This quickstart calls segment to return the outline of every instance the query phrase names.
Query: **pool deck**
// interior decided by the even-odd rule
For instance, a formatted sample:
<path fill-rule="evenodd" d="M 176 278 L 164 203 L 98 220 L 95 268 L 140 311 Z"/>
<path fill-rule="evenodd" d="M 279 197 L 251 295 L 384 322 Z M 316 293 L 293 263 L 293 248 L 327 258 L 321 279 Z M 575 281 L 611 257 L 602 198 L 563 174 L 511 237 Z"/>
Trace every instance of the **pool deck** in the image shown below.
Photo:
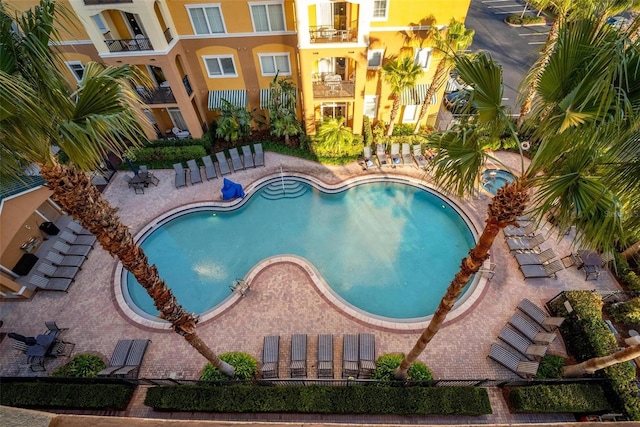
<path fill-rule="evenodd" d="M 309 338 L 309 378 L 315 378 L 317 334 L 334 334 L 335 376 L 340 377 L 343 334 L 366 332 L 375 334 L 377 355 L 393 352 L 409 352 L 420 332 L 373 327 L 338 309 L 311 284 L 307 270 L 295 263 L 283 262 L 268 265 L 254 276 L 250 292 L 217 317 L 199 323 L 197 332 L 215 352 L 242 351 L 253 355 L 260 361 L 263 336 L 280 335 L 280 377 L 287 377 L 291 333 L 307 333 Z M 3 331 L 35 336 L 45 330 L 44 321 L 55 320 L 60 327 L 69 327 L 63 338 L 76 344 L 73 354 L 88 352 L 99 354 L 107 361 L 119 339 L 151 338 L 139 376 L 145 378 L 197 379 L 205 363 L 204 359 L 175 333 L 144 327 L 125 316 L 117 303 L 113 283 L 117 262 L 96 245 L 67 293 L 39 291 L 28 301 L 4 301 L 0 303 Z M 419 358 L 431 368 L 438 379 L 509 379 L 517 376 L 486 358 L 490 347 L 522 298 L 526 297 L 540 305 L 562 291 L 578 289 L 619 290 L 618 284 L 607 271 L 596 281 L 585 281 L 584 273 L 574 267 L 562 270 L 556 279 L 532 279 L 525 282 L 503 239 L 500 235 L 492 248 L 492 261 L 497 263 L 495 276 L 481 292 L 470 310 L 447 322 Z M 489 388 L 494 414 L 480 417 L 398 417 L 266 415 L 192 414 L 156 413 L 142 404 L 144 387 L 127 410 L 116 415 L 136 417 L 239 421 L 255 421 L 331 423 L 442 424 L 496 424 L 573 421 L 573 417 L 563 414 L 509 414 L 499 389 Z M 173 170 L 156 170 L 155 174 L 160 180 L 159 185 L 146 188 L 144 194 L 135 194 L 126 184 L 121 171 L 114 177 L 103 193 L 118 210 L 122 220 L 136 236 L 152 219 L 178 207 L 198 202 L 221 201 L 222 178 L 175 189 Z M 246 187 L 267 176 L 294 173 L 308 174 L 327 184 L 337 184 L 354 176 L 373 175 L 407 176 L 428 182 L 430 176 L 414 167 L 405 167 L 365 170 L 355 162 L 344 166 L 325 166 L 291 157 L 268 152 L 264 154 L 266 167 L 237 172 L 226 176 Z M 12 340 L 4 339 L 0 344 L 0 374 L 7 376 L 33 375 L 26 365 L 26 357 L 11 347 Z M 486 215 L 487 195 L 480 194 L 463 202 L 452 197 L 477 226 L 481 227 Z M 560 258 L 571 251 L 572 234 L 559 239 L 553 233 L 541 247 L 553 247 Z M 519 157 L 506 153 L 497 153 L 503 162 L 518 171 Z M 565 354 L 560 338 L 550 347 L 550 353 Z M 68 359 L 47 359 L 48 373 Z M 211 245 L 225 245 L 213 240 Z"/>

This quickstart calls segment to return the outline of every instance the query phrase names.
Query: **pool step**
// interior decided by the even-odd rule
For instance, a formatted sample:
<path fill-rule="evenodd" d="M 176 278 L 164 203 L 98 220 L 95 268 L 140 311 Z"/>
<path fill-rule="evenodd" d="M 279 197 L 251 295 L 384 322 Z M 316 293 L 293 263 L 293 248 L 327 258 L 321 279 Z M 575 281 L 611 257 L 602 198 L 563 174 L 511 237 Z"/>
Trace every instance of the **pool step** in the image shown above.
<path fill-rule="evenodd" d="M 290 181 L 284 180 L 284 182 L 281 181 L 272 183 L 265 187 L 261 194 L 265 198 L 271 200 L 276 200 L 284 198 L 296 198 L 301 196 L 307 192 L 308 187 L 298 181 Z"/>

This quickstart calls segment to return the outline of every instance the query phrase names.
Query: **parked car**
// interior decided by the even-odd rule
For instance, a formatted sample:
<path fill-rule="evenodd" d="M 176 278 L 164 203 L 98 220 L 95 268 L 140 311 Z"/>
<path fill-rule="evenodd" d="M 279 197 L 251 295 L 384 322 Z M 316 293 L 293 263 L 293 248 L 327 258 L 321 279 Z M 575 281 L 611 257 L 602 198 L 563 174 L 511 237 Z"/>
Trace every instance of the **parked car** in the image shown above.
<path fill-rule="evenodd" d="M 470 106 L 469 102 L 471 97 L 471 90 L 467 89 L 456 91 L 445 95 L 443 100 L 445 108 L 453 114 L 473 114 L 476 112 L 476 108 L 471 104 Z"/>

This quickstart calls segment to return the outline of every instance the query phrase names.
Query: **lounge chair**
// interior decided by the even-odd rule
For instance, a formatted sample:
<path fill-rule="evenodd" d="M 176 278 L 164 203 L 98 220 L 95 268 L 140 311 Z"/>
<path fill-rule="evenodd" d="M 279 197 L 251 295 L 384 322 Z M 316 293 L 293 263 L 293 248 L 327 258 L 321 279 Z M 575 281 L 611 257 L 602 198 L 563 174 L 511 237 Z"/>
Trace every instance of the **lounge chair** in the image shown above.
<path fill-rule="evenodd" d="M 152 184 L 156 187 L 158 185 L 160 180 L 153 173 L 149 171 L 146 165 L 140 165 L 139 170 L 141 175 L 146 175 L 145 183 L 148 185 L 148 184 Z"/>
<path fill-rule="evenodd" d="M 261 166 L 265 166 L 264 155 L 264 154 L 261 142 L 253 145 L 255 155 L 254 158 L 254 162 L 256 167 Z"/>
<path fill-rule="evenodd" d="M 113 372 L 111 375 L 119 377 L 137 378 L 141 364 L 150 340 L 148 339 L 137 339 L 133 341 L 124 364 L 121 368 Z"/>
<path fill-rule="evenodd" d="M 334 369 L 333 365 L 334 361 L 333 356 L 333 335 L 329 334 L 323 334 L 318 336 L 318 378 L 334 378 Z"/>
<path fill-rule="evenodd" d="M 175 171 L 175 186 L 176 188 L 185 187 L 187 186 L 186 179 L 186 171 L 181 163 L 172 164 Z"/>
<path fill-rule="evenodd" d="M 62 241 L 59 240 L 54 242 L 53 249 L 59 252 L 63 255 L 73 255 L 87 257 L 92 248 L 91 246 L 85 245 L 69 245 Z"/>
<path fill-rule="evenodd" d="M 528 316 L 545 329 L 550 332 L 561 325 L 565 319 L 564 317 L 555 317 L 551 316 L 538 306 L 529 300 L 525 298 L 520 303 L 517 308 Z"/>
<path fill-rule="evenodd" d="M 427 166 L 427 161 L 423 154 L 422 153 L 421 145 L 419 144 L 415 144 L 417 145 L 413 145 L 413 157 L 415 161 L 420 169 L 425 169 Z"/>
<path fill-rule="evenodd" d="M 507 243 L 509 247 L 510 251 L 532 251 L 538 249 L 539 245 L 545 241 L 545 237 L 541 234 L 538 234 L 532 237 L 523 237 L 513 238 L 507 239 Z"/>
<path fill-rule="evenodd" d="M 190 173 L 190 176 L 191 184 L 199 183 L 203 182 L 201 175 L 200 168 L 194 159 L 192 159 L 187 161 L 188 168 Z"/>
<path fill-rule="evenodd" d="M 533 377 L 537 372 L 539 364 L 536 362 L 523 360 L 515 354 L 499 344 L 493 343 L 488 357 L 515 373 L 523 378 Z"/>
<path fill-rule="evenodd" d="M 53 252 L 48 252 L 46 256 L 45 255 L 46 260 L 50 261 L 52 265 L 59 266 L 81 267 L 85 260 L 85 257 L 81 256 L 69 255 L 64 255 Z"/>
<path fill-rule="evenodd" d="M 512 326 L 524 336 L 532 342 L 545 345 L 549 344 L 556 339 L 555 333 L 547 332 L 542 331 L 539 327 L 530 322 L 519 314 L 515 313 L 509 320 L 508 323 Z"/>
<path fill-rule="evenodd" d="M 376 165 L 372 152 L 372 150 L 371 146 L 365 146 L 363 150 L 364 164 L 367 169 L 370 168 L 375 167 Z"/>
<path fill-rule="evenodd" d="M 77 222 L 72 220 L 67 224 L 66 228 L 68 228 L 73 234 L 80 235 L 92 235 L 92 233 L 88 230 L 84 228 L 78 223 Z"/>
<path fill-rule="evenodd" d="M 36 269 L 41 273 L 47 278 L 64 278 L 73 279 L 79 271 L 80 269 L 79 267 L 75 267 L 63 266 L 57 267 L 51 264 L 45 262 L 41 262 Z"/>
<path fill-rule="evenodd" d="M 411 148 L 410 144 L 406 143 L 402 143 L 402 160 L 404 165 L 407 166 L 413 165 L 414 163 L 413 159 L 411 155 Z"/>
<path fill-rule="evenodd" d="M 261 372 L 263 378 L 278 378 L 279 366 L 279 336 L 264 336 Z"/>
<path fill-rule="evenodd" d="M 307 377 L 307 334 L 295 334 L 292 336 L 291 347 L 291 352 L 290 375 L 292 378 L 299 377 Z"/>
<path fill-rule="evenodd" d="M 527 265 L 534 265 L 536 264 L 541 265 L 548 264 L 553 258 L 557 257 L 556 253 L 554 252 L 552 248 L 549 248 L 539 254 L 535 253 L 521 253 L 515 254 L 515 258 L 520 266 Z"/>
<path fill-rule="evenodd" d="M 255 167 L 253 156 L 251 149 L 249 145 L 243 145 L 242 148 L 243 158 L 242 156 L 244 167 L 247 168 L 251 168 Z"/>
<path fill-rule="evenodd" d="M 58 235 L 60 239 L 71 245 L 80 245 L 93 246 L 97 240 L 95 236 L 91 235 L 75 235 L 71 233 L 66 231 L 62 231 Z"/>
<path fill-rule="evenodd" d="M 346 334 L 343 337 L 343 345 L 342 378 L 351 377 L 356 378 L 358 374 L 358 335 Z"/>
<path fill-rule="evenodd" d="M 205 169 L 205 175 L 207 179 L 208 180 L 212 179 L 217 178 L 217 175 L 213 161 L 210 155 L 206 155 L 208 156 L 203 156 L 202 159 Z"/>
<path fill-rule="evenodd" d="M 241 159 L 237 149 L 238 148 L 234 147 L 229 149 L 230 157 L 231 155 L 232 167 L 233 165 L 234 172 L 236 172 L 240 170 L 244 170 L 244 166 Z"/>
<path fill-rule="evenodd" d="M 504 327 L 499 336 L 500 339 L 531 360 L 534 360 L 535 357 L 543 357 L 546 353 L 548 347 L 544 345 L 533 344 L 527 339 L 514 330 L 508 327 Z"/>
<path fill-rule="evenodd" d="M 537 226 L 535 222 L 530 222 L 523 226 L 509 225 L 503 229 L 503 232 L 506 237 L 518 237 L 533 236 L 537 230 Z"/>
<path fill-rule="evenodd" d="M 396 166 L 402 165 L 402 159 L 400 155 L 400 144 L 398 143 L 393 143 L 391 146 L 390 156 L 392 165 L 398 165 Z"/>
<path fill-rule="evenodd" d="M 224 152 L 217 152 L 215 154 L 218 161 L 218 165 L 220 170 L 221 175 L 230 174 L 231 172 L 228 161 L 225 156 Z"/>
<path fill-rule="evenodd" d="M 386 152 L 386 144 L 377 144 L 376 152 L 376 156 L 378 160 L 378 162 L 381 167 L 386 165 L 387 166 L 391 165 L 388 159 Z"/>
<path fill-rule="evenodd" d="M 27 344 L 23 342 L 19 341 L 14 341 L 12 344 L 12 348 L 26 354 L 30 346 Z"/>
<path fill-rule="evenodd" d="M 375 361 L 375 338 L 374 334 L 362 333 L 359 336 L 359 365 L 358 378 L 370 378 L 376 368 Z"/>
<path fill-rule="evenodd" d="M 129 175 L 124 175 L 123 179 L 126 183 L 127 182 L 129 188 L 134 188 L 134 190 L 136 194 L 144 194 L 144 184 L 141 182 L 134 182 L 132 181 L 133 177 Z"/>
<path fill-rule="evenodd" d="M 124 366 L 131 347 L 133 343 L 133 340 L 119 340 L 109 360 L 109 363 L 107 367 L 101 371 L 96 374 L 99 376 L 107 376 L 111 375 L 116 371 Z"/>
<path fill-rule="evenodd" d="M 541 278 L 550 277 L 557 279 L 557 273 L 565 268 L 560 260 L 557 260 L 545 265 L 538 264 L 534 265 L 521 265 L 520 268 L 523 274 L 525 279 L 536 278 Z"/>
<path fill-rule="evenodd" d="M 30 284 L 44 290 L 61 291 L 67 292 L 67 291 L 73 280 L 68 278 L 47 278 L 40 275 L 34 273 L 29 277 L 28 282 Z"/>

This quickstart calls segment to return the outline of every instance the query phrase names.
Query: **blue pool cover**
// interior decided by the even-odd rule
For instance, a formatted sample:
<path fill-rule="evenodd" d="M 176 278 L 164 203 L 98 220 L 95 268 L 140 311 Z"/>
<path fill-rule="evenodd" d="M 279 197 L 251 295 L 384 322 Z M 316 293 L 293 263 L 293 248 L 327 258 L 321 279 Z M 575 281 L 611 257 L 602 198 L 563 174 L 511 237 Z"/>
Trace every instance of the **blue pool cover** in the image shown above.
<path fill-rule="evenodd" d="M 230 200 L 236 198 L 243 198 L 245 195 L 241 184 L 232 181 L 224 177 L 223 182 L 223 186 L 221 190 L 223 200 Z"/>

